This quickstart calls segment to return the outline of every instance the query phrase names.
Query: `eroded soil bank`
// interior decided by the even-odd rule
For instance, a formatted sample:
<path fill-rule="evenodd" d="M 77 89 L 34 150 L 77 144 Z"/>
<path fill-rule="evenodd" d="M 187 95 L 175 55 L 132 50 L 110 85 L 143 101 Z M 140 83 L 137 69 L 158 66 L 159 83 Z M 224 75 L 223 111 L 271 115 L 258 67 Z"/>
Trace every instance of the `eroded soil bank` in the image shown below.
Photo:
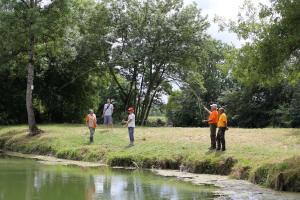
<path fill-rule="evenodd" d="M 249 199 L 256 200 L 260 199 L 267 200 L 300 200 L 300 193 L 296 193 L 280 192 L 265 188 L 260 187 L 249 182 L 244 180 L 238 180 L 232 179 L 227 176 L 215 175 L 201 174 L 197 174 L 182 172 L 175 170 L 155 170 L 155 173 L 162 176 L 169 177 L 176 177 L 181 180 L 193 183 L 199 185 L 213 185 L 218 187 L 217 193 L 221 195 L 218 199 L 228 199 L 228 198 L 236 200 L 242 200 Z"/>

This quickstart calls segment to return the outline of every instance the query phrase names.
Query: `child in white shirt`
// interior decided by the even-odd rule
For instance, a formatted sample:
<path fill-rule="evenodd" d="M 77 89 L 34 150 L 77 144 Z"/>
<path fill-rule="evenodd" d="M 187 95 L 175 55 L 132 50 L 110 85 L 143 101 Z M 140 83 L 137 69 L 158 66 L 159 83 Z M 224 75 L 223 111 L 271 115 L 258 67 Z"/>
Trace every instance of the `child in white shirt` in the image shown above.
<path fill-rule="evenodd" d="M 135 122 L 135 118 L 134 109 L 133 107 L 129 107 L 128 110 L 129 116 L 128 114 L 128 119 L 129 120 L 125 121 L 125 126 L 129 127 L 128 128 L 128 130 L 130 142 L 129 146 L 133 146 L 134 144 L 134 134 Z"/>

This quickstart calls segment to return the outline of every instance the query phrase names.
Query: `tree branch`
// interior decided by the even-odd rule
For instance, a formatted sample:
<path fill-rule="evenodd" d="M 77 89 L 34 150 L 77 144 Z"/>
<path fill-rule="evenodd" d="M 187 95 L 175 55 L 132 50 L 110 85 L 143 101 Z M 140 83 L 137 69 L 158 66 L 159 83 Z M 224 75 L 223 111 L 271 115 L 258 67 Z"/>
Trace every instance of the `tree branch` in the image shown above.
<path fill-rule="evenodd" d="M 21 0 L 22 4 L 23 3 L 28 9 L 29 7 L 28 3 L 24 0 Z"/>
<path fill-rule="evenodd" d="M 124 98 L 125 100 L 127 95 L 125 91 L 119 82 L 114 72 L 112 67 L 109 66 L 110 73 L 113 77 L 113 78 L 120 90 Z"/>

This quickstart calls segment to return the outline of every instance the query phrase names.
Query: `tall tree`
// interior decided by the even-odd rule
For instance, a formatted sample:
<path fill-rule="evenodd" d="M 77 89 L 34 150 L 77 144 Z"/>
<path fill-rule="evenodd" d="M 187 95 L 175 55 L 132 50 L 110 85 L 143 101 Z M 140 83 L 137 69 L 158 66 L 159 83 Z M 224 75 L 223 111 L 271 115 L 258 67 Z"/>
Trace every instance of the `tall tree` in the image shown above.
<path fill-rule="evenodd" d="M 114 80 L 120 88 L 121 94 L 125 107 L 129 105 L 135 105 L 137 118 L 140 124 L 145 124 L 149 114 L 153 102 L 158 99 L 161 94 L 170 90 L 170 81 L 179 76 L 183 70 L 188 68 L 195 64 L 197 59 L 194 56 L 201 48 L 202 43 L 205 38 L 205 31 L 208 26 L 208 23 L 205 17 L 201 16 L 200 10 L 197 9 L 195 5 L 184 7 L 182 0 L 150 0 L 146 1 L 130 0 L 124 0 L 120 1 L 109 1 L 107 4 L 111 11 L 112 27 L 108 40 L 113 45 L 109 56 L 108 65 L 110 72 Z M 118 74 L 127 80 L 127 85 L 121 85 L 119 82 Z"/>
<path fill-rule="evenodd" d="M 34 69 L 35 49 L 35 45 L 36 39 L 34 31 L 35 20 L 34 17 L 38 4 L 37 0 L 31 0 L 27 1 L 22 1 L 25 5 L 25 7 L 27 7 L 29 15 L 28 18 L 28 28 L 27 26 L 28 32 L 28 56 L 27 73 L 27 77 L 26 98 L 26 104 L 28 119 L 29 131 L 29 135 L 34 135 L 38 134 L 39 131 L 36 124 L 35 113 L 34 115 L 32 96 L 32 92 L 34 88 Z"/>
<path fill-rule="evenodd" d="M 60 34 L 64 29 L 64 23 L 67 19 L 68 10 L 67 5 L 70 1 L 66 0 L 58 1 L 24 0 L 3 0 L 0 4 L 0 15 L 1 21 L 0 25 L 1 33 L 1 42 L 0 46 L 2 52 L 0 61 L 2 66 L 3 65 L 11 66 L 14 61 L 27 68 L 26 100 L 26 106 L 29 130 L 29 135 L 37 135 L 40 131 L 37 127 L 34 111 L 33 100 L 33 95 L 35 71 L 36 62 L 39 56 L 41 47 L 46 44 L 55 37 L 56 34 Z M 66 14 L 66 16 L 60 14 L 62 13 Z"/>
<path fill-rule="evenodd" d="M 290 99 L 297 99 L 297 93 L 295 85 L 300 79 L 300 58 L 299 54 L 300 48 L 299 38 L 300 24 L 299 18 L 300 16 L 300 1 L 286 0 L 277 0 L 271 1 L 270 7 L 262 4 L 257 8 L 250 0 L 245 0 L 243 8 L 239 14 L 237 22 L 221 23 L 227 27 L 241 38 L 247 40 L 246 44 L 239 49 L 232 50 L 230 56 L 228 56 L 224 64 L 232 73 L 232 78 L 237 81 L 238 87 L 234 88 L 226 93 L 223 98 L 230 108 L 231 115 L 238 119 L 237 125 L 248 127 L 264 127 L 271 123 L 271 121 L 279 121 L 276 119 L 271 119 L 272 116 L 280 119 L 288 119 L 278 124 L 291 124 L 286 113 L 290 111 L 288 105 L 292 103 L 294 110 L 297 110 Z M 238 109 L 235 105 L 243 104 Z M 266 117 L 269 120 L 259 120 Z M 242 116 L 246 116 L 250 113 L 249 117 L 245 118 Z M 290 89 L 296 90 L 290 93 Z M 246 110 L 247 115 L 243 114 Z M 290 96 L 294 93 L 293 98 Z M 276 117 L 274 113 L 278 113 Z M 295 116 L 291 118 L 297 119 Z"/>
<path fill-rule="evenodd" d="M 244 46 L 240 50 L 235 52 L 235 64 L 232 70 L 238 80 L 244 84 L 255 84 L 268 87 L 273 85 L 280 84 L 282 80 L 286 80 L 293 84 L 297 83 L 300 77 L 299 73 L 300 69 L 299 53 L 300 47 L 299 38 L 298 34 L 300 30 L 300 23 L 299 19 L 300 15 L 300 1 L 288 0 L 272 0 L 270 6 L 262 5 L 262 3 L 258 9 L 250 0 L 245 0 L 243 8 L 239 15 L 237 23 L 232 21 L 224 25 L 243 39 L 248 40 Z"/>

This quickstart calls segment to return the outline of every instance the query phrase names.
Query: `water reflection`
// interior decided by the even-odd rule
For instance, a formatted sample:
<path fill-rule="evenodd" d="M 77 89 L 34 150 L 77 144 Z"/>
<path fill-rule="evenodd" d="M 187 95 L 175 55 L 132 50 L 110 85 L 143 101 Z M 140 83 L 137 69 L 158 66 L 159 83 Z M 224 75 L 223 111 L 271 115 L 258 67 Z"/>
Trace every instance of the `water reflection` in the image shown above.
<path fill-rule="evenodd" d="M 196 186 L 185 183 L 178 182 L 174 179 L 169 179 L 156 176 L 148 172 L 140 171 L 112 170 L 108 168 L 87 169 L 83 169 L 76 167 L 50 166 L 43 165 L 30 160 L 26 160 L 7 158 L 5 159 L 0 159 L 0 200 L 31 200 L 35 199 L 46 200 L 62 200 L 66 199 L 77 200 L 97 200 L 101 199 L 116 200 L 127 200 L 170 199 L 174 200 L 185 199 L 213 199 L 213 188 Z"/>

